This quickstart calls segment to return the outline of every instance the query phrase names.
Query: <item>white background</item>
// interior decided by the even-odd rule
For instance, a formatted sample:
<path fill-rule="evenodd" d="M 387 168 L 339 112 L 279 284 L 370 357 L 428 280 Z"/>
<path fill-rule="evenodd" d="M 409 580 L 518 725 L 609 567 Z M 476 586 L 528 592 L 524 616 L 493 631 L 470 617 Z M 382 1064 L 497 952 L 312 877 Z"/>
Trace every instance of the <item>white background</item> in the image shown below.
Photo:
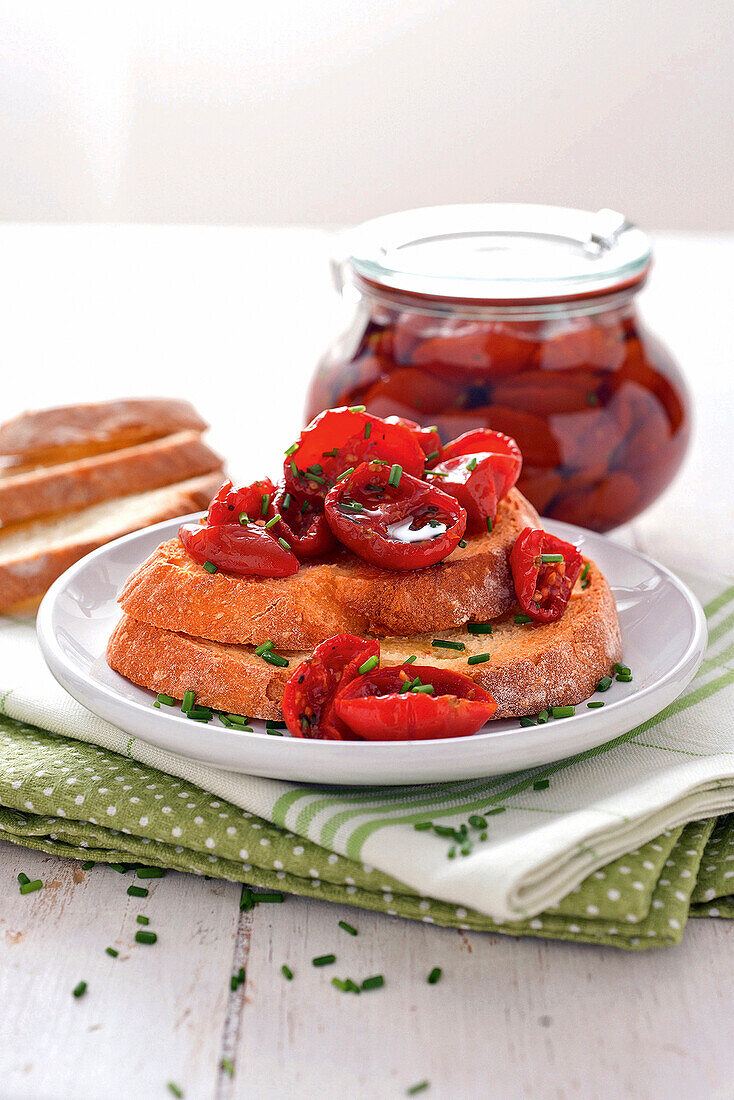
<path fill-rule="evenodd" d="M 168 0 L 0 0 L 0 220 L 131 221 L 322 225 L 353 222 L 393 209 L 441 202 L 507 200 L 618 208 L 648 228 L 734 228 L 734 3 L 730 0 L 397 0 L 210 0 L 206 3 Z"/>

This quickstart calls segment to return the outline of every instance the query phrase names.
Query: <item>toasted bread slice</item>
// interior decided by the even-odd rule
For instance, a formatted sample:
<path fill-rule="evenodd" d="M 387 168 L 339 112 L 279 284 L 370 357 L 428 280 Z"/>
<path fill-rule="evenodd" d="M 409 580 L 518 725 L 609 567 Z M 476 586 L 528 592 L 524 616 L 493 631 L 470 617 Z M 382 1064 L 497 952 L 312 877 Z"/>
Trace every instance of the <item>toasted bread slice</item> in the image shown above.
<path fill-rule="evenodd" d="M 51 408 L 26 413 L 0 426 L 0 454 L 5 468 L 10 471 L 42 465 L 64 463 L 131 446 L 186 430 L 202 433 L 208 426 L 189 402 L 164 398 L 144 398 Z"/>
<path fill-rule="evenodd" d="M 187 480 L 182 483 L 91 506 L 66 515 L 15 524 L 0 530 L 0 612 L 41 595 L 64 570 L 88 552 L 117 537 L 153 523 L 205 508 L 223 479 L 220 473 Z"/>
<path fill-rule="evenodd" d="M 562 618 L 554 623 L 516 625 L 512 614 L 493 624 L 492 635 L 469 635 L 463 628 L 442 633 L 440 637 L 462 642 L 467 648 L 461 652 L 432 647 L 433 635 L 380 639 L 381 660 L 385 664 L 397 664 L 416 653 L 418 665 L 448 666 L 463 673 L 490 692 L 499 704 L 494 718 L 528 715 L 552 706 L 573 705 L 590 696 L 596 684 L 621 658 L 621 642 L 615 603 L 605 579 L 592 562 L 587 589 L 575 591 Z M 285 681 L 308 653 L 285 652 L 290 662 L 287 668 L 274 667 L 255 655 L 252 647 L 208 641 L 144 624 L 125 614 L 111 636 L 106 653 L 109 666 L 137 684 L 181 699 L 186 690 L 194 690 L 199 703 L 219 709 L 266 719 L 278 719 Z M 488 662 L 469 665 L 466 658 L 477 653 L 490 653 Z"/>
<path fill-rule="evenodd" d="M 278 648 L 311 650 L 323 639 L 337 633 L 407 635 L 444 629 L 472 620 L 494 619 L 514 605 L 515 595 L 507 555 L 522 529 L 540 524 L 534 509 L 515 489 L 500 503 L 493 533 L 468 539 L 466 548 L 457 548 L 446 560 L 428 568 L 402 573 L 377 569 L 349 553 L 332 560 L 302 565 L 296 575 L 284 578 L 236 577 L 225 573 L 211 574 L 189 556 L 177 538 L 165 543 L 130 577 L 120 594 L 120 603 L 127 614 L 147 624 L 219 642 L 257 645 L 271 638 Z"/>
<path fill-rule="evenodd" d="M 0 526 L 50 514 L 77 510 L 102 501 L 130 495 L 191 479 L 221 469 L 221 459 L 202 440 L 197 431 L 185 431 L 165 438 L 91 457 L 53 466 L 44 466 L 0 478 Z"/>

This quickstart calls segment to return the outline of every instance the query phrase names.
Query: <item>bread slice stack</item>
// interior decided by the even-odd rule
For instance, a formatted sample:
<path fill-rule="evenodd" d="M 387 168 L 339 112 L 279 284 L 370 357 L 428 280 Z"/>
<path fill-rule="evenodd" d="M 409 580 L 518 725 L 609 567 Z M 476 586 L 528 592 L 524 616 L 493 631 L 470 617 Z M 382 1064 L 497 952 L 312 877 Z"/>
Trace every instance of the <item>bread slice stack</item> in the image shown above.
<path fill-rule="evenodd" d="M 156 522 L 205 508 L 223 480 L 222 459 L 201 440 L 207 425 L 187 401 L 160 399 L 128 400 L 62 407 L 27 413 L 0 426 L 0 613 L 31 611 L 52 582 L 84 554 L 117 537 Z"/>
<path fill-rule="evenodd" d="M 284 578 L 239 577 L 221 573 L 212 574 L 191 559 L 177 538 L 163 543 L 126 583 L 119 599 L 124 613 L 108 644 L 107 659 L 112 668 L 137 684 L 179 699 L 192 689 L 199 703 L 217 709 L 264 719 L 279 719 L 285 681 L 321 641 L 339 632 L 378 637 L 382 664 L 396 664 L 415 654 L 419 665 L 447 666 L 467 675 L 492 693 L 498 704 L 496 718 L 531 714 L 552 706 L 575 704 L 588 697 L 622 654 L 614 597 L 600 571 L 591 563 L 582 588 L 578 585 L 561 620 L 549 624 L 515 623 L 516 599 L 507 557 L 516 537 L 526 526 L 541 526 L 536 512 L 520 493 L 514 489 L 500 502 L 493 532 L 470 538 L 443 561 L 426 569 L 398 573 L 377 569 L 346 552 L 330 560 L 302 565 L 297 574 Z M 267 640 L 288 665 L 274 665 L 254 651 Z M 472 633 L 466 624 L 491 622 L 491 633 Z"/>

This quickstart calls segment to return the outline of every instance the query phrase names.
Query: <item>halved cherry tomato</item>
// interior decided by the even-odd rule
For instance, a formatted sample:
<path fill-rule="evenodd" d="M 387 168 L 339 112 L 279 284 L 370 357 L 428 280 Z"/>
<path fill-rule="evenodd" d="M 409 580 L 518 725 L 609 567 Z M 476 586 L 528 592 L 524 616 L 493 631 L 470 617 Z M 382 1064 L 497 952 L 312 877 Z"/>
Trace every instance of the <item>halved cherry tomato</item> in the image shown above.
<path fill-rule="evenodd" d="M 202 564 L 210 562 L 219 569 L 239 575 L 251 576 L 280 577 L 292 575 L 298 571 L 298 560 L 291 550 L 281 545 L 268 529 L 253 523 L 242 526 L 238 523 L 213 526 L 192 524 L 184 524 L 179 529 L 179 537 L 185 548 L 194 560 Z"/>
<path fill-rule="evenodd" d="M 517 482 L 522 466 L 522 455 L 518 446 L 514 439 L 499 432 L 488 429 L 477 429 L 467 432 L 446 444 L 443 455 L 443 461 L 463 455 L 486 453 L 494 455 L 495 482 L 497 501 L 501 500 Z"/>
<path fill-rule="evenodd" d="M 465 736 L 475 733 L 495 712 L 497 705 L 492 696 L 461 673 L 429 666 L 404 666 L 385 667 L 357 677 L 341 686 L 336 695 L 333 706 L 337 717 L 357 736 L 365 740 L 417 740 Z M 414 682 L 416 688 L 433 686 L 433 693 L 405 687 Z"/>
<path fill-rule="evenodd" d="M 397 463 L 408 473 L 417 477 L 422 474 L 425 461 L 424 451 L 408 428 L 400 424 L 388 424 L 381 418 L 348 408 L 328 409 L 318 416 L 303 430 L 293 453 L 287 456 L 284 467 L 286 489 L 312 499 L 323 499 L 344 471 L 376 458 L 382 459 L 391 465 Z"/>
<path fill-rule="evenodd" d="M 527 527 L 518 537 L 510 554 L 510 563 L 516 595 L 523 611 L 537 622 L 552 622 L 561 617 L 568 603 L 569 597 L 583 565 L 582 555 L 575 546 L 543 531 Z M 560 555 L 562 560 L 543 561 L 544 557 L 556 558 Z"/>
<path fill-rule="evenodd" d="M 466 528 L 466 512 L 454 497 L 406 473 L 391 474 L 390 466 L 374 463 L 363 463 L 347 478 L 337 483 L 325 500 L 325 514 L 332 531 L 341 542 L 361 558 L 383 569 L 407 570 L 427 567 L 447 557 L 459 542 Z"/>
<path fill-rule="evenodd" d="M 248 520 L 255 520 L 260 517 L 268 519 L 273 515 L 272 500 L 276 488 L 268 477 L 245 486 L 234 487 L 231 480 L 224 483 L 209 505 L 207 522 L 210 527 L 225 524 L 238 524 L 240 515 L 244 514 Z"/>
<path fill-rule="evenodd" d="M 291 733 L 297 737 L 338 740 L 351 737 L 350 732 L 332 711 L 334 697 L 339 687 L 353 679 L 364 662 L 374 656 L 379 656 L 379 644 L 350 634 L 334 635 L 316 647 L 312 657 L 297 667 L 289 678 L 285 686 L 282 706 L 284 718 Z"/>
<path fill-rule="evenodd" d="M 398 424 L 407 427 L 421 447 L 426 457 L 426 462 L 433 462 L 440 461 L 443 451 L 443 446 L 437 428 L 433 426 L 425 428 L 413 420 L 399 416 L 392 415 L 385 418 L 385 422 L 389 424 Z"/>
<path fill-rule="evenodd" d="M 280 484 L 273 495 L 274 514 L 282 516 L 281 521 L 274 526 L 273 532 L 287 540 L 298 559 L 309 559 L 324 555 L 336 546 L 336 542 L 318 501 L 310 501 L 306 496 L 288 491 Z"/>
<path fill-rule="evenodd" d="M 437 485 L 445 492 L 455 497 L 467 512 L 467 531 L 473 533 L 486 532 L 496 517 L 497 505 L 496 483 L 497 473 L 495 465 L 496 455 L 480 453 L 458 456 L 438 463 L 424 475 L 428 483 Z"/>

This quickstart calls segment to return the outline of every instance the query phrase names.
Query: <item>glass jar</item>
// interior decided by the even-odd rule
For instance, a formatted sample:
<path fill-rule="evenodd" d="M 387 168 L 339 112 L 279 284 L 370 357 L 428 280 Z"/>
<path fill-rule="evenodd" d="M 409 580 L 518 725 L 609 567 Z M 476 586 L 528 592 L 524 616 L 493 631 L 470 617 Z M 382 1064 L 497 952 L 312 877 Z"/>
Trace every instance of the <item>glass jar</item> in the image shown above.
<path fill-rule="evenodd" d="M 363 404 L 377 416 L 396 414 L 438 428 L 444 442 L 472 428 L 490 427 L 515 437 L 525 458 L 519 487 L 542 514 L 604 532 L 635 517 L 661 493 L 679 469 L 689 437 L 689 403 L 682 377 L 668 350 L 641 325 L 634 300 L 652 265 L 647 236 L 613 211 L 586 212 L 546 206 L 490 204 L 428 208 L 386 216 L 364 224 L 346 237 L 347 254 L 334 268 L 338 288 L 352 305 L 353 319 L 319 364 L 308 395 L 307 420 L 328 406 Z"/>

